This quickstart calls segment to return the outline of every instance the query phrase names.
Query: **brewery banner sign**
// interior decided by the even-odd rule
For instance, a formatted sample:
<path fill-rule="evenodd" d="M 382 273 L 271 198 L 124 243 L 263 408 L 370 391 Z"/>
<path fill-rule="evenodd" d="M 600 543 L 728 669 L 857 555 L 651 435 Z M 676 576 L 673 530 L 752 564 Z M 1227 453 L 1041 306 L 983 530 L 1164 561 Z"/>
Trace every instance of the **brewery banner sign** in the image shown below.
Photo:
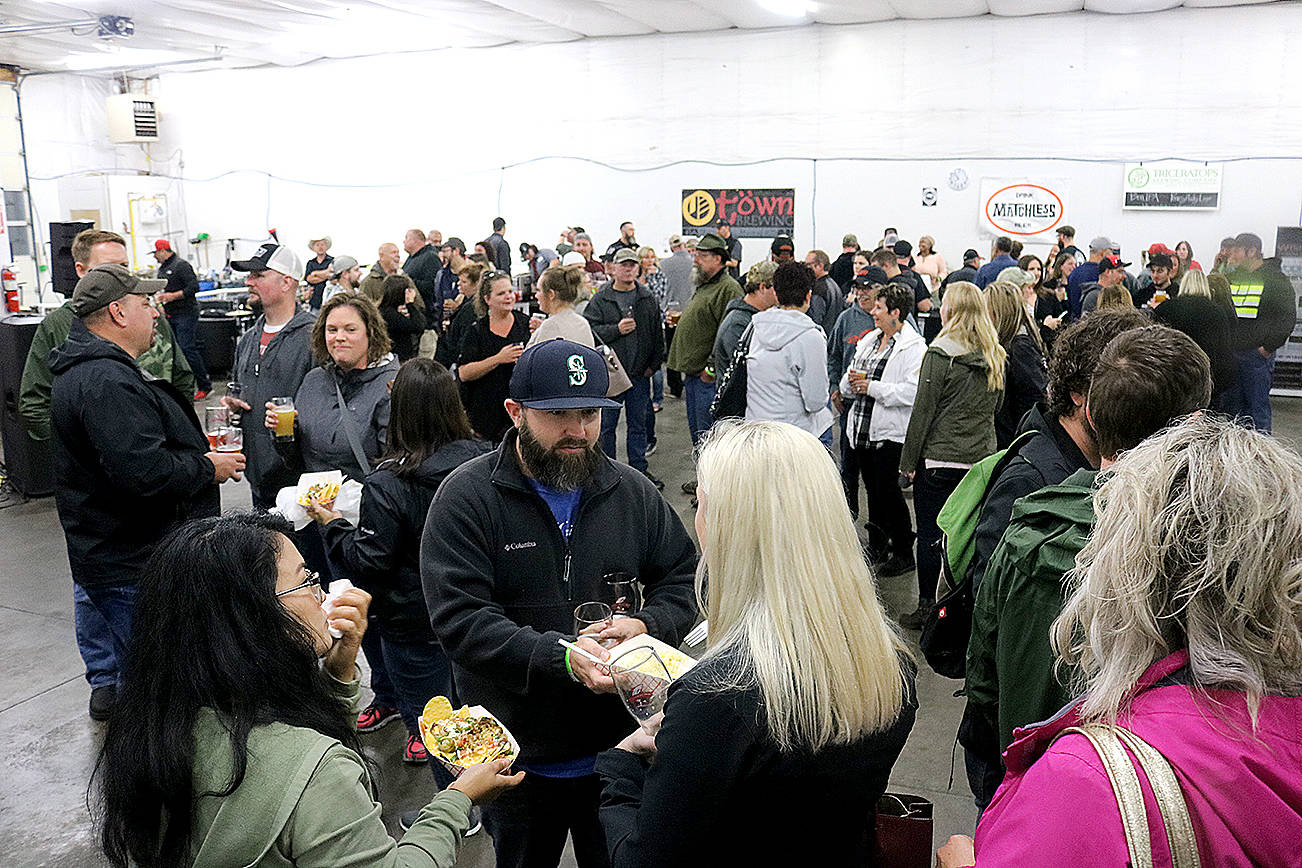
<path fill-rule="evenodd" d="M 794 230 L 794 208 L 795 190 L 791 188 L 695 188 L 682 190 L 682 234 L 698 236 L 712 230 L 720 220 L 728 221 L 732 228 L 732 234 L 737 237 L 771 238 L 780 235 L 791 235 Z"/>

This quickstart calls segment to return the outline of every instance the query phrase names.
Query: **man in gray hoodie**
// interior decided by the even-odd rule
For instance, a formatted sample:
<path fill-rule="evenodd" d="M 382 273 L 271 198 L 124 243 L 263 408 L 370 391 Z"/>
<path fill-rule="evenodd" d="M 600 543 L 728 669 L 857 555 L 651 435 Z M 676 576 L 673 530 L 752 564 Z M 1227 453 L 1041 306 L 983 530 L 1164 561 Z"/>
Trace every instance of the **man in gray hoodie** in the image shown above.
<path fill-rule="evenodd" d="M 826 337 L 821 327 L 807 316 L 815 274 L 803 263 L 780 264 L 773 277 L 777 306 L 752 315 L 753 328 L 747 365 L 747 401 L 746 418 L 787 422 L 808 431 L 830 447 L 833 413 L 828 406 L 829 388 L 827 365 Z"/>

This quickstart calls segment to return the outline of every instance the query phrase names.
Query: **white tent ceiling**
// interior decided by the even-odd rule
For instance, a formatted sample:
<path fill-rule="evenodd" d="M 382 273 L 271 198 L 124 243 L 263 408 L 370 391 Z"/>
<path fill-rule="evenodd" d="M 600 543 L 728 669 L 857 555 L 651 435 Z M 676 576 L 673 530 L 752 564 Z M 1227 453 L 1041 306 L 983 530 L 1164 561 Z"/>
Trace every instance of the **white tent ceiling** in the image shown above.
<path fill-rule="evenodd" d="M 116 70 L 195 62 L 192 68 L 298 65 L 322 58 L 339 58 L 453 47 L 481 47 L 517 43 L 565 42 L 582 38 L 783 27 L 809 23 L 852 24 L 897 19 L 959 18 L 982 15 L 1015 16 L 1083 11 L 1114 14 L 1153 12 L 1179 7 L 1235 6 L 1284 0 L 817 0 L 447 0 L 263 0 L 0 0 L 0 30 L 28 25 L 93 19 L 106 15 L 130 16 L 135 24 L 134 37 L 105 41 L 96 37 L 94 25 L 41 32 L 0 32 L 0 61 L 34 71 L 63 71 L 71 69 Z"/>

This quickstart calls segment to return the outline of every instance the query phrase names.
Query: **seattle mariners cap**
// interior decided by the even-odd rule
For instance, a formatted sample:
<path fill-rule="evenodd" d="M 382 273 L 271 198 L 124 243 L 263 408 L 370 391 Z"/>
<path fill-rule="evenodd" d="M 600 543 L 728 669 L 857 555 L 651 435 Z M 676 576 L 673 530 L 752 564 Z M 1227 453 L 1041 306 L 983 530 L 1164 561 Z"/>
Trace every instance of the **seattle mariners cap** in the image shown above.
<path fill-rule="evenodd" d="M 616 408 L 621 404 L 606 397 L 609 386 L 609 375 L 604 357 L 596 350 L 560 337 L 531 346 L 517 360 L 509 382 L 509 397 L 527 408 L 545 410 Z"/>

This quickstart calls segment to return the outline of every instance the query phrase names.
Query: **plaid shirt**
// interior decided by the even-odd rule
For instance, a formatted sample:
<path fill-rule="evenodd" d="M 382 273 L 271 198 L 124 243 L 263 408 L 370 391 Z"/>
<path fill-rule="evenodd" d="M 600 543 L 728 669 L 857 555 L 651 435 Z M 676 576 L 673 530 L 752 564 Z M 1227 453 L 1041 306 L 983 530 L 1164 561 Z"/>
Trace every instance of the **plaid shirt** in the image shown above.
<path fill-rule="evenodd" d="M 871 416 L 875 400 L 867 394 L 861 395 L 856 394 L 850 407 L 847 423 L 847 436 L 853 448 L 867 448 L 870 444 L 869 435 Z M 894 349 L 899 332 L 883 345 L 880 332 L 866 358 L 860 358 L 858 352 L 851 365 L 857 368 L 861 366 L 865 370 L 869 381 L 880 381 L 889 358 Z"/>

